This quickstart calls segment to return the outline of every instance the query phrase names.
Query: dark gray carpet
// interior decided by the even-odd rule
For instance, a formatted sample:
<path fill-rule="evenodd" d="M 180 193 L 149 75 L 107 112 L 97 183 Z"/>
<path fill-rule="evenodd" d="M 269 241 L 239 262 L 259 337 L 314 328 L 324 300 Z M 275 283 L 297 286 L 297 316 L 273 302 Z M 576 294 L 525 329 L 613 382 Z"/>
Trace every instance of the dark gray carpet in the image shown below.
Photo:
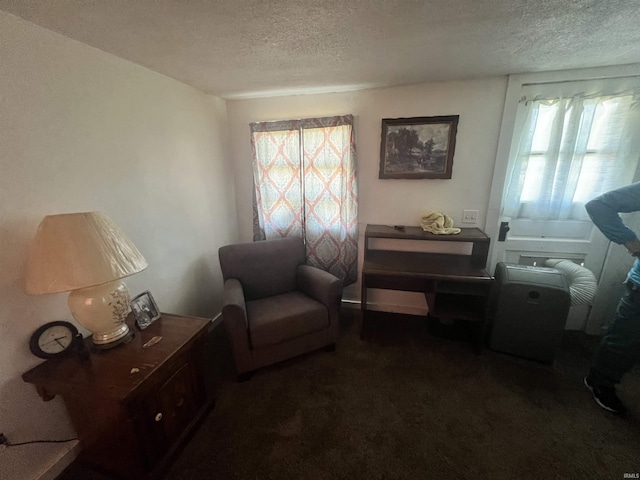
<path fill-rule="evenodd" d="M 423 318 L 377 314 L 364 342 L 358 338 L 358 321 L 347 311 L 336 353 L 319 351 L 258 371 L 251 380 L 241 383 L 225 382 L 219 392 L 217 403 L 166 475 L 166 479 L 368 479 L 532 479 L 623 478 L 624 473 L 640 473 L 640 376 L 637 369 L 625 378 L 618 391 L 630 410 L 630 415 L 623 419 L 601 410 L 581 382 L 589 363 L 589 344 L 576 341 L 569 333 L 553 367 L 487 350 L 477 356 L 466 341 L 438 338 L 428 332 Z M 66 480 L 104 479 L 74 464 L 60 478 Z"/>

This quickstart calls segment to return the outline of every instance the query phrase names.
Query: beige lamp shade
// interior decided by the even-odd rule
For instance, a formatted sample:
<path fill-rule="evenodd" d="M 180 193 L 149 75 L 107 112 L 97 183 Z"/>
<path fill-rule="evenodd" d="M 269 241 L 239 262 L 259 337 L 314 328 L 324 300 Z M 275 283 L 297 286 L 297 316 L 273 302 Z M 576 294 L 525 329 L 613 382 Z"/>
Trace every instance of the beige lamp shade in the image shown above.
<path fill-rule="evenodd" d="M 140 272 L 149 265 L 132 242 L 110 218 L 100 212 L 87 212 L 46 216 L 39 225 L 27 267 L 26 292 L 33 294 L 46 294 L 69 291 L 68 304 L 75 319 L 83 326 L 92 332 L 92 342 L 101 348 L 110 348 L 130 338 L 130 330 L 124 319 L 130 311 L 130 294 L 121 278 Z"/>
<path fill-rule="evenodd" d="M 148 263 L 133 243 L 110 218 L 99 212 L 87 212 L 46 216 L 39 225 L 32 249 L 27 269 L 26 284 L 26 292 L 32 294 L 45 294 L 69 291 L 110 282 L 140 272 L 147 267 Z"/>

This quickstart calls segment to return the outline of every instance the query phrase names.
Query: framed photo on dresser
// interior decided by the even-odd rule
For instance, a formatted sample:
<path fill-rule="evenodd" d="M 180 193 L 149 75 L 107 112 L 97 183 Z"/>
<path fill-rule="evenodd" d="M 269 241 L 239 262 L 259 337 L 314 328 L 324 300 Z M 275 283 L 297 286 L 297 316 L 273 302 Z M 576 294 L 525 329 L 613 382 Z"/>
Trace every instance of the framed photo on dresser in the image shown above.
<path fill-rule="evenodd" d="M 149 291 L 145 291 L 131 299 L 131 308 L 136 320 L 136 324 L 140 330 L 143 330 L 156 320 L 160 318 L 161 314 L 153 297 Z"/>

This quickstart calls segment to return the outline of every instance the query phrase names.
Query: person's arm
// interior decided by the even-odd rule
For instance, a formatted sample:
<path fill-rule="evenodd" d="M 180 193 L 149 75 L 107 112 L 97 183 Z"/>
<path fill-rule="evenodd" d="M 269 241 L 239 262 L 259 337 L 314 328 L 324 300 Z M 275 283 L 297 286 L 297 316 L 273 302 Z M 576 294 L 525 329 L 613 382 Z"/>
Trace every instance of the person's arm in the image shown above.
<path fill-rule="evenodd" d="M 636 256 L 640 255 L 640 242 L 635 233 L 625 225 L 619 215 L 619 213 L 626 213 L 640 210 L 640 183 L 635 183 L 630 185 L 605 193 L 588 202 L 585 206 L 587 212 L 594 223 L 603 234 L 610 240 L 616 243 L 624 245 L 632 255 Z"/>

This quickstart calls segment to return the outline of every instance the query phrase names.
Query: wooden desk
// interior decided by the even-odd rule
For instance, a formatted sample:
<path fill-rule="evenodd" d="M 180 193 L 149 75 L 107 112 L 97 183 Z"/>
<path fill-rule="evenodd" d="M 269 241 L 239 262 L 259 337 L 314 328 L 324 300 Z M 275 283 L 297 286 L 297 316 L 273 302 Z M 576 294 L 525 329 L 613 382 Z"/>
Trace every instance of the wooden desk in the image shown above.
<path fill-rule="evenodd" d="M 488 300 L 493 279 L 486 269 L 490 238 L 479 228 L 463 228 L 458 235 L 437 235 L 424 231 L 419 227 L 406 227 L 402 230 L 382 225 L 367 225 L 365 234 L 364 259 L 362 273 L 361 312 L 362 316 L 361 337 L 362 339 L 366 323 L 367 299 L 367 289 L 372 288 L 424 292 L 430 315 L 439 318 L 468 320 L 480 322 L 477 346 L 480 350 L 486 322 Z M 410 240 L 448 242 L 463 242 L 472 244 L 471 254 L 433 253 L 394 250 L 392 247 L 372 248 L 371 239 Z"/>
<path fill-rule="evenodd" d="M 143 331 L 135 330 L 135 335 L 129 343 L 91 354 L 87 361 L 73 354 L 61 359 L 48 360 L 23 374 L 23 380 L 34 384 L 42 398 L 48 401 L 56 395 L 61 395 L 78 434 L 82 449 L 79 460 L 97 469 L 118 477 L 135 479 L 154 478 L 164 470 L 188 435 L 213 403 L 214 397 L 213 353 L 207 333 L 212 321 L 208 319 L 165 314 Z M 155 336 L 161 336 L 162 340 L 152 346 L 142 347 Z"/>

